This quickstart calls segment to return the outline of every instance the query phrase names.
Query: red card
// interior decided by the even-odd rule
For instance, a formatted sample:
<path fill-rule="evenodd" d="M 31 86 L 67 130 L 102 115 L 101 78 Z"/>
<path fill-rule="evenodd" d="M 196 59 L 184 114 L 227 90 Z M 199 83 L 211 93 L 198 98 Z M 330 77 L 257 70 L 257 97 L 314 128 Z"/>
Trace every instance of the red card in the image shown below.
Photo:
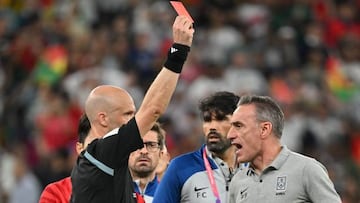
<path fill-rule="evenodd" d="M 171 4 L 174 8 L 178 15 L 184 15 L 188 17 L 192 22 L 193 24 L 194 22 L 194 21 L 190 14 L 189 13 L 184 6 L 182 2 L 178 1 L 170 1 Z"/>

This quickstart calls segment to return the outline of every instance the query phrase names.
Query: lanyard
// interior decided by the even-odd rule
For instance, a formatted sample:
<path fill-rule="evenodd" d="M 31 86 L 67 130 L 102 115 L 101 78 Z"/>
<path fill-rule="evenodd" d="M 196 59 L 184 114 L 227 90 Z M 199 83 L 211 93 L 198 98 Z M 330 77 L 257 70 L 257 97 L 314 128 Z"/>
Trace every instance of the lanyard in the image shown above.
<path fill-rule="evenodd" d="M 203 158 L 205 166 L 208 176 L 211 186 L 212 191 L 216 198 L 216 203 L 221 203 L 219 194 L 215 181 L 213 174 L 213 172 L 212 170 L 209 162 L 205 151 L 206 151 L 206 148 L 204 148 L 203 151 Z"/>
<path fill-rule="evenodd" d="M 145 203 L 145 201 L 142 195 L 136 192 L 136 195 L 137 203 Z"/>

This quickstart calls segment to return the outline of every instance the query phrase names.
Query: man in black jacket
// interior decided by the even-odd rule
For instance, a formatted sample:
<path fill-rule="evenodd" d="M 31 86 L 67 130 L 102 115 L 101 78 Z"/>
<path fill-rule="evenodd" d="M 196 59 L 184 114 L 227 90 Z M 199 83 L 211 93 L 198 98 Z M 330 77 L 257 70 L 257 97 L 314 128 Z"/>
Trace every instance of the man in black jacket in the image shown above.
<path fill-rule="evenodd" d="M 73 170 L 71 176 L 73 187 L 71 201 L 73 203 L 97 203 L 102 202 L 111 203 L 115 202 L 122 203 L 135 202 L 135 198 L 132 185 L 132 179 L 128 167 L 128 161 L 130 153 L 143 147 L 142 137 L 149 131 L 159 117 L 164 113 L 174 91 L 184 63 L 191 46 L 194 32 L 191 20 L 184 16 L 178 16 L 173 25 L 173 37 L 174 43 L 169 50 L 167 59 L 162 69 L 149 88 L 139 109 L 135 115 L 135 106 L 132 98 L 127 91 L 118 87 L 106 85 L 97 87 L 91 92 L 86 101 L 85 106 L 85 111 L 90 121 L 92 130 L 98 135 L 103 135 L 103 137 L 95 140 L 87 146 L 87 150 L 81 153 Z"/>

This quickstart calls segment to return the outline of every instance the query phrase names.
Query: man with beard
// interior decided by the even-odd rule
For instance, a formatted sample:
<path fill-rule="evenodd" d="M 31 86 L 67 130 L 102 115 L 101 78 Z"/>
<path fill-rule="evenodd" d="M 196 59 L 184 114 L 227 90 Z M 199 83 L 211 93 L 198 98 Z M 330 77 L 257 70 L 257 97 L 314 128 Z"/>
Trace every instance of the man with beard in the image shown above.
<path fill-rule="evenodd" d="M 130 154 L 129 161 L 129 166 L 130 172 L 132 176 L 134 184 L 134 189 L 138 196 L 138 203 L 140 199 L 142 199 L 142 202 L 151 203 L 153 198 L 154 194 L 159 182 L 156 173 L 156 169 L 160 160 L 164 154 L 163 150 L 165 145 L 165 131 L 161 127 L 159 123 L 155 123 L 155 124 L 149 132 L 144 135 L 143 139 L 144 147 L 135 151 Z"/>
<path fill-rule="evenodd" d="M 230 119 L 233 112 L 236 108 L 239 97 L 229 92 L 217 92 L 210 96 L 200 101 L 199 108 L 203 121 L 203 132 L 205 136 L 206 144 L 202 146 L 199 150 L 186 154 L 177 157 L 171 161 L 169 166 L 155 193 L 153 201 L 157 203 L 186 203 L 190 202 L 205 203 L 211 202 L 222 203 L 227 202 L 230 181 L 238 166 L 235 155 L 235 149 L 226 137 L 231 126 Z"/>

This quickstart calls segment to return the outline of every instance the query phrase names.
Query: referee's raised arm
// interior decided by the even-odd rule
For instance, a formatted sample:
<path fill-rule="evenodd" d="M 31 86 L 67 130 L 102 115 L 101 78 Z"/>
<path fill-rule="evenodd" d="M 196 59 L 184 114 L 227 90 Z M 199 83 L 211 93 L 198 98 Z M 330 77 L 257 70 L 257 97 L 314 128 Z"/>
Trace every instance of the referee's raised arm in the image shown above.
<path fill-rule="evenodd" d="M 89 119 L 92 131 L 100 138 L 90 143 L 85 152 L 79 155 L 77 162 L 71 174 L 72 190 L 71 203 L 94 203 L 101 202 L 114 203 L 112 202 L 133 203 L 136 201 L 133 189 L 133 184 L 128 167 L 128 161 L 130 153 L 136 150 L 144 147 L 142 138 L 152 127 L 158 118 L 165 112 L 175 88 L 184 63 L 186 59 L 192 43 L 194 31 L 191 21 L 186 17 L 182 16 L 178 16 L 175 20 L 173 26 L 173 42 L 163 67 L 149 88 L 138 111 L 136 111 L 135 105 L 132 97 L 126 90 L 119 87 L 108 85 L 102 85 L 93 89 L 89 95 L 85 103 L 85 112 Z"/>
<path fill-rule="evenodd" d="M 168 51 L 168 57 L 164 64 L 164 66 L 149 88 L 139 109 L 135 116 L 141 136 L 142 136 L 151 129 L 155 122 L 166 109 L 168 105 L 175 88 L 184 63 L 186 59 L 192 43 L 194 30 L 191 20 L 184 16 L 177 16 L 173 25 L 173 41 L 174 43 Z"/>

